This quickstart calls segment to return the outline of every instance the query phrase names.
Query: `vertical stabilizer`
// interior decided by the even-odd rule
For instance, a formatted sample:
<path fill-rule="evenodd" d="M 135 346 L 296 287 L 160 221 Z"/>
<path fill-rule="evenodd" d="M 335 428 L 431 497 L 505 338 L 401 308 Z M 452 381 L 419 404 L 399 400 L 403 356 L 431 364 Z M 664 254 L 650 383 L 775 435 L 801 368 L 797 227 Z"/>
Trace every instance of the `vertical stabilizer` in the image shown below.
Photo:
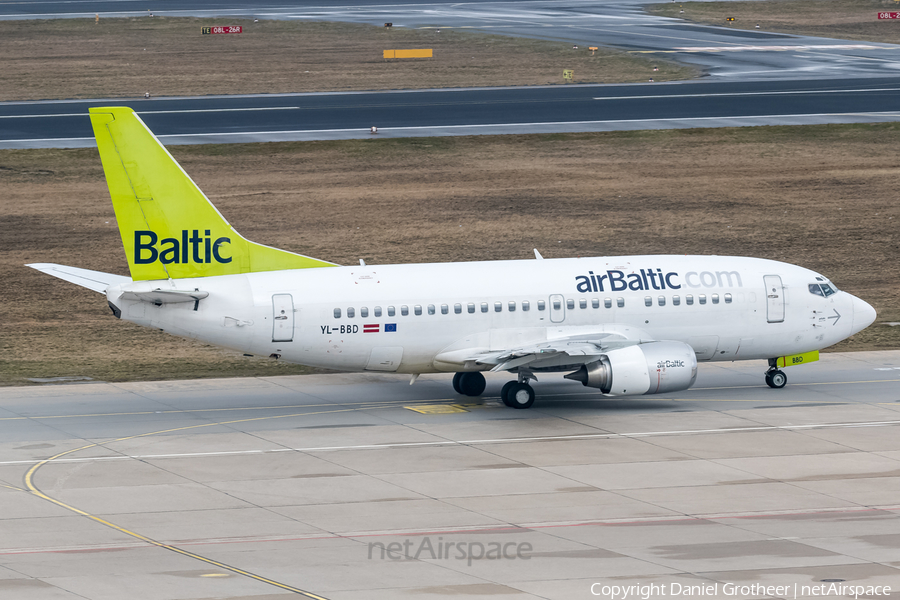
<path fill-rule="evenodd" d="M 90 108 L 91 120 L 132 277 L 136 280 L 174 279 L 329 266 L 334 264 L 247 241 L 235 231 L 132 109 L 124 107 Z"/>

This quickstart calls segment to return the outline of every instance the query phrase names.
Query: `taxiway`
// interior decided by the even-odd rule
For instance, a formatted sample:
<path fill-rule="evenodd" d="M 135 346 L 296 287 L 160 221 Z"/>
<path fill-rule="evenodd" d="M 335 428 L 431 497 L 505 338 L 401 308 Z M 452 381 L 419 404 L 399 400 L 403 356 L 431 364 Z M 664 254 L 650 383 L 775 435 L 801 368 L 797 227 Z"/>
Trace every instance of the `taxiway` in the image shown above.
<path fill-rule="evenodd" d="M 495 396 L 505 376 L 491 377 L 483 404 L 449 394 L 449 377 L 424 376 L 412 387 L 406 378 L 372 374 L 174 382 L 66 385 L 0 389 L 0 594 L 44 598 L 274 598 L 278 597 L 347 598 L 445 597 L 590 598 L 592 584 L 726 584 L 809 585 L 834 578 L 855 585 L 900 585 L 897 541 L 900 537 L 900 351 L 823 355 L 822 362 L 790 369 L 788 388 L 773 391 L 762 384 L 762 363 L 703 364 L 695 389 L 662 397 L 611 399 L 555 377 L 535 385 L 540 398 L 533 409 L 518 411 L 501 406 Z M 493 544 L 509 550 L 504 558 L 469 558 Z M 452 542 L 458 553 L 438 556 Z"/>

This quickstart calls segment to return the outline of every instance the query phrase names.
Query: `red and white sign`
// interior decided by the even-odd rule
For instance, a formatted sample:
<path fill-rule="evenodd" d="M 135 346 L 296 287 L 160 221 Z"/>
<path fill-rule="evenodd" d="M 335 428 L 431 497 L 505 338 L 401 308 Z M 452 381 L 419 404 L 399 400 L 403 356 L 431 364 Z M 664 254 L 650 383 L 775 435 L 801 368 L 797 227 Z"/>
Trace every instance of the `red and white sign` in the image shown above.
<path fill-rule="evenodd" d="M 878 12 L 878 20 L 889 19 L 900 19 L 900 12 Z"/>
<path fill-rule="evenodd" d="M 201 34 L 238 34 L 242 33 L 242 26 L 215 26 L 213 27 L 201 27 Z"/>
<path fill-rule="evenodd" d="M 363 333 L 376 333 L 380 332 L 380 324 L 363 324 Z"/>

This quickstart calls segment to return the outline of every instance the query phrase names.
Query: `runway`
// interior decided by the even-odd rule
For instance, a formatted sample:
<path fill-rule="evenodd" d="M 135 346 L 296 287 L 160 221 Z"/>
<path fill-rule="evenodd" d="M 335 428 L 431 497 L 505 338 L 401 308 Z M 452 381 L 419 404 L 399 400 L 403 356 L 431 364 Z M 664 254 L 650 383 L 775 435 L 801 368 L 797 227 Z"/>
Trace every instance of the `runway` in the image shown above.
<path fill-rule="evenodd" d="M 788 369 L 789 387 L 774 391 L 762 384 L 763 363 L 702 364 L 696 388 L 669 396 L 611 399 L 557 377 L 541 377 L 535 408 L 519 411 L 501 406 L 496 395 L 507 376 L 491 376 L 483 404 L 451 394 L 448 376 L 423 376 L 411 387 L 405 377 L 370 374 L 0 388 L 0 593 L 18 598 L 368 598 L 427 597 L 591 598 L 608 585 L 676 585 L 799 586 L 841 580 L 842 585 L 900 587 L 900 502 L 900 351 L 823 355 L 822 362 Z"/>
<path fill-rule="evenodd" d="M 147 16 L 150 12 L 159 16 L 232 17 L 289 20 L 293 19 L 365 23 L 375 25 L 392 22 L 395 27 L 420 28 L 462 28 L 492 33 L 589 45 L 601 45 L 629 51 L 659 54 L 695 65 L 713 77 L 745 80 L 815 78 L 851 78 L 895 75 L 900 67 L 899 45 L 859 42 L 699 25 L 645 13 L 642 8 L 653 0 L 619 0 L 612 2 L 585 0 L 551 0 L 464 2 L 433 1 L 429 2 L 360 0 L 353 2 L 271 0 L 262 5 L 248 2 L 214 2 L 210 0 L 191 0 L 177 3 L 130 0 L 73 1 L 41 0 L 30 2 L 0 0 L 0 19 L 68 18 L 121 17 Z"/>
<path fill-rule="evenodd" d="M 133 107 L 165 145 L 371 138 L 370 127 L 378 127 L 377 137 L 515 134 L 736 126 L 882 122 L 900 120 L 900 78 L 747 82 L 692 82 L 675 84 L 599 85 L 271 95 L 157 99 L 56 101 L 25 103 L 0 103 L 0 148 L 91 147 L 95 145 L 88 115 L 90 106 L 123 105 Z"/>

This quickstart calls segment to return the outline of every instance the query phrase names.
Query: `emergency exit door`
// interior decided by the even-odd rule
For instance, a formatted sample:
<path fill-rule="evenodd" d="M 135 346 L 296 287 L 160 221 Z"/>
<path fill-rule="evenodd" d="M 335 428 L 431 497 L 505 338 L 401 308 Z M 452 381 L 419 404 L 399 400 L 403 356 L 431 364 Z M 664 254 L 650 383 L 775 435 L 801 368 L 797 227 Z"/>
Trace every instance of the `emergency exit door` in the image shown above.
<path fill-rule="evenodd" d="M 565 300 L 563 296 L 559 294 L 554 294 L 549 297 L 550 307 L 550 320 L 554 323 L 560 323 L 564 321 L 565 317 Z"/>
<path fill-rule="evenodd" d="M 292 297 L 290 294 L 275 294 L 273 297 L 273 329 L 272 342 L 289 342 L 293 340 L 294 320 L 294 313 Z"/>
<path fill-rule="evenodd" d="M 785 310 L 784 305 L 784 292 L 781 278 L 777 275 L 765 275 L 764 280 L 766 291 L 767 319 L 769 323 L 779 323 L 784 321 Z"/>

